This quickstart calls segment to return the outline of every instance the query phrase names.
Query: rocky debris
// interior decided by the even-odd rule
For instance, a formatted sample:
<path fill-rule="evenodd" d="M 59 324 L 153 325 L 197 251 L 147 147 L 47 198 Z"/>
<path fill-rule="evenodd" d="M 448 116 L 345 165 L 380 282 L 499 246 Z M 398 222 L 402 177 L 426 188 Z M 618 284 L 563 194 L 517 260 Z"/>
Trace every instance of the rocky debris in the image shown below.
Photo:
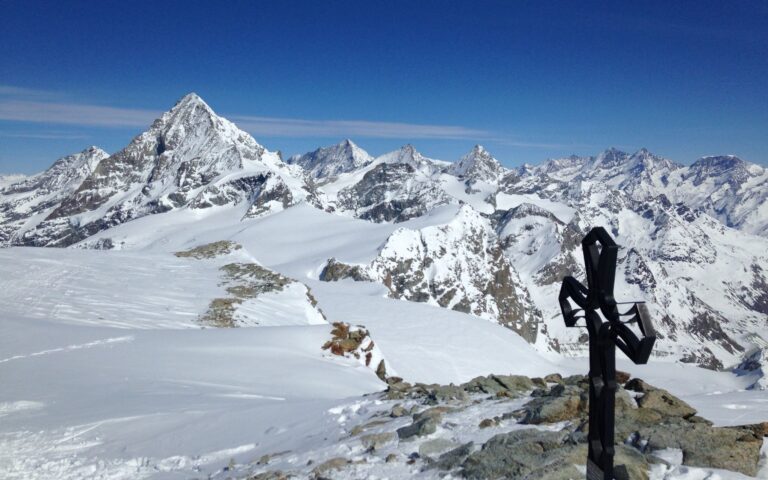
<path fill-rule="evenodd" d="M 218 327 L 236 327 L 238 323 L 236 316 L 236 310 L 238 306 L 248 299 L 256 298 L 260 295 L 280 291 L 287 285 L 295 281 L 254 263 L 230 263 L 219 268 L 222 273 L 222 281 L 220 285 L 226 286 L 226 291 L 231 296 L 224 298 L 216 298 L 210 302 L 208 310 L 200 319 L 202 324 Z M 196 258 L 204 251 L 211 253 L 216 247 L 210 247 L 185 256 Z M 223 249 L 234 248 L 226 245 Z"/>
<path fill-rule="evenodd" d="M 695 415 L 697 411 L 667 391 L 650 385 L 640 379 L 632 379 L 616 393 L 616 442 L 626 441 L 644 455 L 665 448 L 678 448 L 683 450 L 683 465 L 727 469 L 753 476 L 756 471 L 762 437 L 766 432 L 759 425 L 736 428 L 730 427 L 713 427 L 711 423 Z M 513 414 L 523 424 L 555 423 L 570 420 L 575 427 L 570 438 L 580 442 L 585 441 L 588 428 L 588 383 L 575 377 L 554 386 L 546 392 L 534 398 Z M 636 400 L 627 394 L 628 390 L 640 394 Z"/>
<path fill-rule="evenodd" d="M 497 395 L 502 392 L 513 394 L 513 396 L 519 396 L 533 388 L 533 383 L 530 378 L 518 375 L 490 375 L 485 377 L 481 376 L 473 379 L 461 385 L 461 388 L 470 393 L 481 393 Z"/>
<path fill-rule="evenodd" d="M 235 242 L 226 240 L 222 240 L 199 246 L 187 250 L 174 253 L 175 256 L 183 258 L 208 259 L 229 254 L 242 248 L 242 246 Z"/>
<path fill-rule="evenodd" d="M 206 312 L 200 316 L 199 320 L 202 325 L 225 328 L 230 328 L 242 325 L 259 325 L 262 320 L 238 312 L 238 308 L 245 302 L 263 295 L 276 294 L 283 291 L 290 286 L 299 285 L 304 288 L 295 292 L 308 305 L 298 313 L 306 317 L 309 323 L 325 323 L 325 316 L 317 306 L 317 302 L 306 285 L 300 284 L 295 280 L 284 276 L 255 263 L 228 263 L 219 268 L 221 279 L 220 286 L 224 286 L 228 296 L 211 300 Z M 178 258 L 211 259 L 230 254 L 242 248 L 239 244 L 229 241 L 219 241 L 174 253 Z"/>
<path fill-rule="evenodd" d="M 360 466 L 368 464 L 371 469 L 386 462 L 393 476 L 410 478 L 432 469 L 431 476 L 476 479 L 568 479 L 581 478 L 587 455 L 587 399 L 588 381 L 582 374 L 565 377 L 553 374 L 535 381 L 526 377 L 495 375 L 475 378 L 461 385 L 438 385 L 410 384 L 397 377 L 388 377 L 389 390 L 372 401 L 378 405 L 387 401 L 389 391 L 396 391 L 404 400 L 380 406 L 372 417 L 367 410 L 346 439 L 349 451 L 365 449 L 361 456 L 331 458 L 310 472 L 296 473 L 299 478 L 327 478 L 364 478 L 367 470 Z M 657 456 L 658 450 L 679 449 L 682 453 L 682 464 L 686 466 L 721 469 L 755 475 L 763 437 L 768 435 L 768 422 L 737 427 L 713 427 L 711 423 L 690 413 L 685 403 L 663 390 L 638 379 L 631 379 L 617 391 L 616 414 L 615 479 L 620 480 L 648 480 L 651 464 L 673 465 Z M 502 386 L 501 392 L 525 390 L 532 398 L 526 400 L 509 400 L 494 393 Z M 435 392 L 443 388 L 447 391 L 463 391 L 466 397 L 459 400 L 453 396 L 436 401 Z M 523 408 L 502 414 L 505 406 L 518 405 L 524 401 Z M 403 426 L 403 417 L 412 415 L 411 423 Z M 652 400 L 641 401 L 648 394 Z"/>
<path fill-rule="evenodd" d="M 412 385 L 397 377 L 391 377 L 387 380 L 388 387 L 384 395 L 389 399 L 402 399 L 406 398 L 419 399 L 426 404 L 436 404 L 442 402 L 467 402 L 472 394 L 486 394 L 495 397 L 518 398 L 531 390 L 534 385 L 533 381 L 528 377 L 516 375 L 490 375 L 485 377 L 480 376 L 460 385 L 418 384 Z"/>
<path fill-rule="evenodd" d="M 375 344 L 370 337 L 370 333 L 363 326 L 352 326 L 343 322 L 334 322 L 332 331 L 331 332 L 332 338 L 322 346 L 322 350 L 328 350 L 335 355 L 347 357 L 353 357 L 364 362 L 365 366 L 371 366 L 374 353 Z"/>

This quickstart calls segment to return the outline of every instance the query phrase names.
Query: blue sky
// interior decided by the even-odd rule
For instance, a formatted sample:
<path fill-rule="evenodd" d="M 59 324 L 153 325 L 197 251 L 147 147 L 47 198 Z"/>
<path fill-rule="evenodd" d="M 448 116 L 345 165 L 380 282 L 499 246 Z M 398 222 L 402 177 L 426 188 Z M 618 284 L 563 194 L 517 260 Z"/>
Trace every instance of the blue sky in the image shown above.
<path fill-rule="evenodd" d="M 297 154 L 350 137 L 374 155 L 411 143 L 426 155 L 453 161 L 480 142 L 508 166 L 572 154 L 594 154 L 611 145 L 631 151 L 642 147 L 686 164 L 707 154 L 736 154 L 755 163 L 768 164 L 768 4 L 760 1 L 704 2 L 341 1 L 99 2 L 19 1 L 0 0 L 0 171 L 30 173 L 41 170 L 61 156 L 94 144 L 112 152 L 121 148 L 185 93 L 196 91 L 220 114 L 234 121 L 270 149 Z"/>

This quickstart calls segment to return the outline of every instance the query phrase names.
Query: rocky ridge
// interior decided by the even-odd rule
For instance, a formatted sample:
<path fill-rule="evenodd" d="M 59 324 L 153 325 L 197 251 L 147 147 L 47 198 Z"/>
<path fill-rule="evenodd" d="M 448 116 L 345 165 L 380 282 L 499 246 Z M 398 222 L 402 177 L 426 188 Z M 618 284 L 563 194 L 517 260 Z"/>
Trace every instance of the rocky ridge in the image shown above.
<path fill-rule="evenodd" d="M 475 479 L 526 478 L 581 478 L 586 457 L 588 381 L 581 374 L 565 378 L 553 373 L 545 378 L 498 375 L 479 377 L 460 385 L 410 384 L 397 377 L 389 377 L 387 392 L 331 412 L 345 419 L 344 426 L 347 433 L 325 448 L 307 452 L 278 453 L 263 456 L 257 464 L 233 465 L 231 472 L 237 477 L 262 480 L 284 478 L 362 478 L 371 473 L 400 477 L 442 478 L 446 476 Z M 640 479 L 693 469 L 704 474 L 710 469 L 724 469 L 754 476 L 759 468 L 763 438 L 768 435 L 768 425 L 760 424 L 731 427 L 715 427 L 683 401 L 666 391 L 625 375 L 616 396 L 616 479 Z M 672 451 L 680 453 L 677 459 L 669 457 Z"/>
<path fill-rule="evenodd" d="M 493 232 L 489 221 L 468 206 L 463 206 L 449 224 L 415 230 L 401 228 L 394 232 L 380 249 L 377 257 L 368 265 L 344 265 L 331 258 L 320 275 L 320 280 L 333 281 L 345 278 L 380 282 L 388 288 L 392 297 L 413 301 L 429 303 L 495 321 L 514 330 L 530 342 L 535 341 L 542 315 L 533 304 L 528 292 L 511 262 L 503 255 L 503 251 Z"/>

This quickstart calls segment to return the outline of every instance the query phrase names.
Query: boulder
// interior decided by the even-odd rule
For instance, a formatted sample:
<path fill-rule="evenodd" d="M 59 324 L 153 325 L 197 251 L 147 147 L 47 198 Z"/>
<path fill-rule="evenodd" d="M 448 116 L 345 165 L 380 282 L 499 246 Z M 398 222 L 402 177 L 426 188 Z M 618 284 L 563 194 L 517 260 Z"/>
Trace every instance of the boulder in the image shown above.
<path fill-rule="evenodd" d="M 666 417 L 677 417 L 688 418 L 693 416 L 698 412 L 689 405 L 665 390 L 653 388 L 647 391 L 644 395 L 637 400 L 637 403 L 640 408 L 651 409 L 656 411 Z"/>
<path fill-rule="evenodd" d="M 314 468 L 312 472 L 315 478 L 323 478 L 324 475 L 331 471 L 340 470 L 349 464 L 350 462 L 347 458 L 337 457 L 326 461 Z"/>
<path fill-rule="evenodd" d="M 435 432 L 438 424 L 438 421 L 431 417 L 425 417 L 415 421 L 410 425 L 397 429 L 397 433 L 400 440 L 410 440 L 416 437 L 426 436 Z"/>
<path fill-rule="evenodd" d="M 375 451 L 380 450 L 395 439 L 395 434 L 392 432 L 384 432 L 378 433 L 368 434 L 360 437 L 361 442 L 364 448 L 367 450 Z"/>
<path fill-rule="evenodd" d="M 430 465 L 430 468 L 436 468 L 442 470 L 452 470 L 456 468 L 465 461 L 472 451 L 474 445 L 473 442 L 468 442 L 454 449 L 444 453 L 438 457 L 438 459 Z"/>
<path fill-rule="evenodd" d="M 553 476 L 553 478 L 564 478 L 563 471 L 569 471 L 565 453 L 570 449 L 562 447 L 566 435 L 560 432 L 541 431 L 536 429 L 525 429 L 497 435 L 488 440 L 480 450 L 469 455 L 462 465 L 461 474 L 464 478 L 479 479 L 520 478 L 528 477 L 537 478 Z M 575 468 L 570 472 L 576 479 L 581 476 Z"/>
<path fill-rule="evenodd" d="M 418 453 L 423 457 L 427 457 L 442 453 L 454 449 L 459 446 L 457 443 L 447 439 L 441 438 L 437 438 L 424 441 L 418 448 Z"/>
<path fill-rule="evenodd" d="M 689 466 L 724 469 L 739 472 L 749 476 L 755 476 L 757 472 L 762 439 L 751 431 L 747 429 L 736 427 L 712 427 L 705 424 L 683 422 L 678 424 L 668 425 L 658 425 L 644 428 L 639 431 L 638 444 L 645 444 L 646 449 L 655 450 L 667 448 L 680 448 L 683 453 L 683 464 Z"/>

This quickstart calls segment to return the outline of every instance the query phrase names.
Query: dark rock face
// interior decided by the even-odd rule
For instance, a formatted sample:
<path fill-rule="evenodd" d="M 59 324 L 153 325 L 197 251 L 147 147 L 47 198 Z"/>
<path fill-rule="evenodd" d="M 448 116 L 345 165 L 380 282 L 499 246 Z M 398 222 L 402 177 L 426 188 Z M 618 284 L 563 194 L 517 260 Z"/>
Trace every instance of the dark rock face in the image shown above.
<path fill-rule="evenodd" d="M 410 163 L 381 163 L 365 174 L 360 182 L 339 192 L 338 208 L 355 211 L 359 218 L 376 222 L 401 222 L 424 214 L 433 207 L 451 202 L 450 197 L 422 176 Z"/>
<path fill-rule="evenodd" d="M 344 279 L 352 279 L 356 281 L 373 281 L 362 266 L 352 266 L 339 262 L 334 258 L 330 258 L 320 274 L 319 279 L 323 281 L 336 281 Z"/>

